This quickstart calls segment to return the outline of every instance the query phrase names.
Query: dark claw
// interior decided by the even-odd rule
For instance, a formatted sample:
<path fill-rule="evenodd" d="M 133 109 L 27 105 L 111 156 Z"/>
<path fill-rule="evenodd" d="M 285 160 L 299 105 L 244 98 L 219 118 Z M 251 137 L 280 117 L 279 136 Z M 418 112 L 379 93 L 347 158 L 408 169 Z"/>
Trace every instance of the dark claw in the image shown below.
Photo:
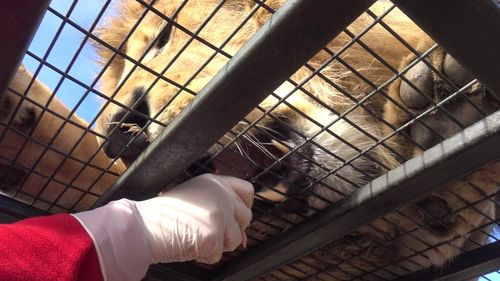
<path fill-rule="evenodd" d="M 444 59 L 443 66 L 443 73 L 454 83 L 459 87 L 463 87 L 474 79 L 473 75 L 459 63 L 451 55 L 447 54 Z"/>

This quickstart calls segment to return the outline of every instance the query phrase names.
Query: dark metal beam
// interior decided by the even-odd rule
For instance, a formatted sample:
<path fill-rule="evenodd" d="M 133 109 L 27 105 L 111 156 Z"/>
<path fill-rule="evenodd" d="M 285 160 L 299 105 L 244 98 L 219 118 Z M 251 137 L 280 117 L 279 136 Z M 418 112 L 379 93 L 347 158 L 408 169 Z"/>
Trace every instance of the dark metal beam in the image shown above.
<path fill-rule="evenodd" d="M 22 1 L 0 1 L 0 8 L 1 13 L 0 20 L 0 38 L 2 38 L 2 42 L 0 46 L 0 101 L 4 92 L 7 88 L 8 83 L 15 73 L 28 46 L 31 41 L 40 22 L 51 0 L 24 0 Z"/>
<path fill-rule="evenodd" d="M 257 33 L 210 82 L 195 98 L 191 104 L 177 117 L 118 180 L 111 188 L 94 206 L 100 206 L 112 200 L 121 198 L 144 199 L 154 196 L 187 167 L 195 161 L 212 145 L 267 96 L 373 3 L 375 0 L 362 0 L 358 1 L 344 0 L 288 0 Z"/>
<path fill-rule="evenodd" d="M 38 216 L 48 215 L 49 213 L 39 209 L 30 206 L 1 194 L 0 195 L 0 211 L 16 218 L 21 219 Z"/>
<path fill-rule="evenodd" d="M 451 281 L 468 280 L 493 271 L 500 269 L 500 240 L 465 253 L 452 260 L 451 262 L 443 267 L 420 271 L 404 277 L 397 281 L 429 281 L 433 280 L 438 281 Z"/>
<path fill-rule="evenodd" d="M 444 0 L 440 1 L 430 0 L 393 0 L 395 4 L 449 53 L 475 75 L 477 79 L 481 82 L 500 99 L 500 80 L 499 76 L 500 56 L 500 6 L 496 0 Z"/>
<path fill-rule="evenodd" d="M 160 265 L 154 265 L 149 268 L 147 275 L 147 278 L 150 278 L 156 280 L 180 281 L 200 281 L 200 280 L 184 274 L 177 270 L 173 270 L 168 267 Z"/>
<path fill-rule="evenodd" d="M 426 151 L 421 155 L 404 163 L 399 167 L 392 170 L 351 194 L 336 204 L 332 205 L 306 221 L 289 229 L 284 233 L 264 242 L 259 246 L 246 252 L 239 258 L 227 266 L 227 270 L 221 273 L 215 280 L 220 281 L 237 281 L 250 280 L 288 263 L 343 236 L 381 216 L 434 190 L 453 180 L 460 178 L 485 165 L 500 159 L 500 110 L 461 132 Z"/>

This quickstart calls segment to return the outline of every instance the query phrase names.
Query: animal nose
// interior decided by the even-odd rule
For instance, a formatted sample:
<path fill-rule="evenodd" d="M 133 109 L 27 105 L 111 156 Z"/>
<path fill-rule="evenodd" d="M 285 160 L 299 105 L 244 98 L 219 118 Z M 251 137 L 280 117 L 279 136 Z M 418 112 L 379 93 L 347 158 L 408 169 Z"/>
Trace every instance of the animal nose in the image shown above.
<path fill-rule="evenodd" d="M 143 96 L 144 91 L 143 88 L 136 88 L 132 96 L 131 107 L 132 111 L 130 112 L 124 109 L 115 114 L 108 123 L 106 130 L 108 141 L 104 144 L 103 149 L 108 156 L 113 158 L 120 157 L 126 166 L 130 165 L 142 152 L 149 144 L 150 142 L 147 132 L 144 127 L 147 123 L 149 115 L 149 108 L 146 100 Z"/>

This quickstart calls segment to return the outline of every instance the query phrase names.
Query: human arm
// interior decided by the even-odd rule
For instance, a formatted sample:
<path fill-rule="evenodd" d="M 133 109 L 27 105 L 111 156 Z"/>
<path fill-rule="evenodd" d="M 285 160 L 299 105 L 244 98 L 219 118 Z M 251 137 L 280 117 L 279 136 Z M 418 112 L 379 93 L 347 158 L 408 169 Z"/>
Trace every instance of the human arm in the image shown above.
<path fill-rule="evenodd" d="M 12 256 L 16 256 L 27 261 L 22 268 L 16 267 L 16 263 L 3 264 L 0 256 L 0 271 L 12 271 L 3 273 L 27 278 L 23 279 L 0 278 L 0 280 L 103 280 L 91 278 L 77 279 L 91 273 L 87 266 L 91 266 L 100 273 L 99 267 L 105 280 L 141 280 L 151 263 L 196 260 L 212 264 L 219 260 L 223 251 L 233 250 L 247 239 L 244 230 L 250 222 L 251 216 L 250 208 L 253 201 L 253 188 L 249 183 L 235 178 L 210 175 L 203 175 L 187 182 L 159 197 L 139 202 L 123 199 L 94 210 L 73 215 L 58 215 L 27 220 L 14 225 L 2 226 L 13 231 L 11 235 L 18 245 L 14 249 L 5 245 L 13 244 L 12 240 L 5 240 L 2 247 Z M 45 267 L 52 276 L 44 275 L 39 277 L 36 269 Z M 67 227 L 54 223 L 54 219 L 62 219 Z M 81 258 L 75 260 L 74 254 L 81 254 Z M 54 260 L 46 258 L 47 254 L 53 256 Z M 49 231 L 48 235 L 36 235 Z M 36 226 L 25 226 L 34 222 Z M 65 263 L 70 263 L 71 267 L 65 267 Z M 38 278 L 26 277 L 32 275 Z"/>
<path fill-rule="evenodd" d="M 231 251 L 246 241 L 245 229 L 249 225 L 251 218 L 250 208 L 253 202 L 253 188 L 251 184 L 236 178 L 206 174 L 192 179 L 158 197 L 138 202 L 124 199 L 109 203 L 107 207 L 81 213 L 75 215 L 93 238 L 96 246 L 103 274 L 107 280 L 140 280 L 145 274 L 150 264 L 195 260 L 206 263 L 216 263 L 224 251 Z"/>

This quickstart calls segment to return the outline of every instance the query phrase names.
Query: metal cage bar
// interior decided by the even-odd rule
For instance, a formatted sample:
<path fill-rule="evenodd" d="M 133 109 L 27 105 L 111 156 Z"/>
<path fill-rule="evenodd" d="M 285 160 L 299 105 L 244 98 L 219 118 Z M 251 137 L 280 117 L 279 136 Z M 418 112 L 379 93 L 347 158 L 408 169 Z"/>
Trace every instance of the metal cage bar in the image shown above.
<path fill-rule="evenodd" d="M 290 228 L 287 232 L 272 238 L 253 250 L 249 251 L 240 257 L 237 262 L 215 280 L 220 281 L 243 280 L 251 280 L 282 265 L 292 261 L 309 252 L 320 247 L 397 208 L 402 205 L 411 201 L 440 187 L 447 182 L 465 175 L 500 158 L 500 110 L 454 136 L 426 151 L 421 155 L 408 161 L 399 167 L 376 179 L 366 186 L 354 192 L 338 203 L 331 206 L 302 224 Z M 489 150 L 488 154 L 482 153 Z"/>
<path fill-rule="evenodd" d="M 168 267 L 155 265 L 150 267 L 147 274 L 147 277 L 152 279 L 155 280 L 165 280 L 164 276 L 168 276 L 168 280 L 171 281 L 199 281 L 199 279 L 191 277 L 174 270 L 172 270 Z"/>
<path fill-rule="evenodd" d="M 8 214 L 19 219 L 22 219 L 31 217 L 47 215 L 48 213 L 42 210 L 29 206 L 18 201 L 8 197 L 0 194 L 0 212 Z"/>
<path fill-rule="evenodd" d="M 373 0 L 365 0 L 354 3 L 346 0 L 304 1 L 294 0 L 286 2 L 283 6 L 233 58 L 194 99 L 190 106 L 179 115 L 125 172 L 104 196 L 99 199 L 94 206 L 100 206 L 114 199 L 123 198 L 144 199 L 153 196 L 165 188 L 166 184 L 196 160 L 214 143 L 272 91 L 276 88 L 374 2 Z"/>
<path fill-rule="evenodd" d="M 2 12 L 2 17 L 0 17 L 0 24 L 3 28 L 0 31 L 0 37 L 5 39 L 0 46 L 1 55 L 0 58 L 0 99 L 7 87 L 8 83 L 16 71 L 27 48 L 32 39 L 39 24 L 50 2 L 49 0 L 27 0 L 25 1 L 3 1 L 0 5 L 0 9 Z"/>

